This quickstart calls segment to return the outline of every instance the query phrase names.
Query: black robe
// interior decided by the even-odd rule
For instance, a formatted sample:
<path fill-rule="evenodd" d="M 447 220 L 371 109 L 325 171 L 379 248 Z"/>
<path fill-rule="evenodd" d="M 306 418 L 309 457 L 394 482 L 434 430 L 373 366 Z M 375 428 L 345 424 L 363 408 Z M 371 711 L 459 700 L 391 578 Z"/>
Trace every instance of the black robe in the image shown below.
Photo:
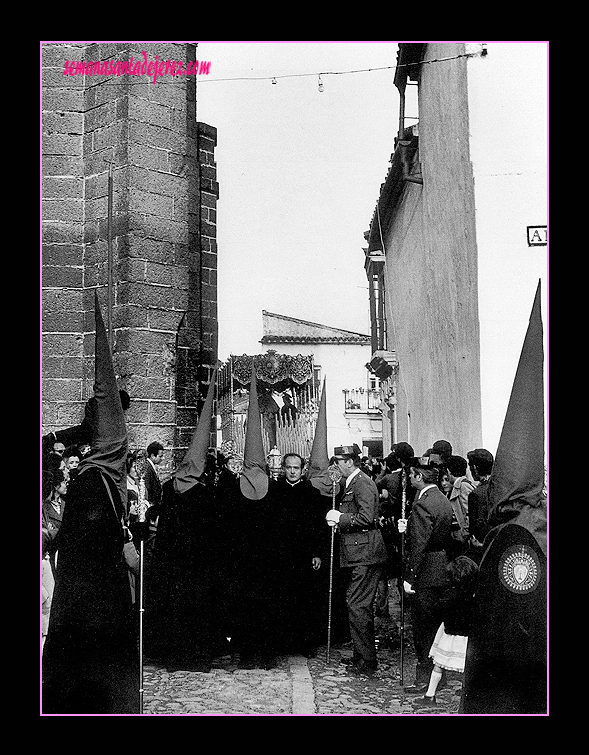
<path fill-rule="evenodd" d="M 486 538 L 475 591 L 473 625 L 468 640 L 461 711 L 468 714 L 541 714 L 547 711 L 547 577 L 546 558 L 537 541 L 527 529 L 519 525 L 507 523 L 490 531 Z"/>
<path fill-rule="evenodd" d="M 175 492 L 173 480 L 169 480 L 164 486 L 150 572 L 150 581 L 146 586 L 144 624 L 147 656 L 160 659 L 169 665 L 194 670 L 209 665 L 219 649 L 219 629 L 215 614 L 216 605 L 215 588 L 218 578 L 217 521 L 213 498 L 207 485 L 197 483 L 184 493 Z"/>
<path fill-rule="evenodd" d="M 136 616 L 133 610 L 127 567 L 122 556 L 124 539 L 121 521 L 123 510 L 117 489 L 109 477 L 93 467 L 78 476 L 70 487 L 59 536 L 58 567 L 47 638 L 43 651 L 42 686 L 42 705 L 44 714 L 126 714 L 139 713 L 139 665 Z M 108 494 L 105 481 L 109 488 L 112 498 Z"/>
<path fill-rule="evenodd" d="M 280 594 L 280 634 L 281 650 L 308 653 L 323 641 L 324 616 L 320 615 L 322 603 L 320 591 L 321 584 L 319 573 L 312 568 L 312 557 L 319 557 L 322 561 L 321 570 L 329 570 L 329 528 L 326 523 L 322 495 L 308 480 L 303 478 L 293 486 L 283 477 L 274 484 L 274 489 L 282 534 L 284 558 Z"/>
<path fill-rule="evenodd" d="M 227 522 L 230 533 L 232 585 L 232 609 L 233 623 L 232 646 L 240 655 L 242 661 L 271 660 L 277 656 L 281 645 L 280 634 L 280 605 L 281 585 L 285 561 L 285 526 L 281 518 L 275 492 L 275 484 L 271 480 L 268 491 L 262 500 L 248 500 L 241 492 L 238 484 L 225 491 L 225 506 L 232 510 Z"/>
<path fill-rule="evenodd" d="M 241 519 L 244 499 L 240 490 L 238 477 L 224 467 L 220 470 L 214 489 L 215 499 L 214 506 L 217 513 L 217 561 L 216 612 L 222 638 L 231 638 L 229 653 L 237 647 L 237 604 L 239 587 L 238 572 L 241 556 L 239 544 L 242 537 L 238 526 L 238 519 Z"/>

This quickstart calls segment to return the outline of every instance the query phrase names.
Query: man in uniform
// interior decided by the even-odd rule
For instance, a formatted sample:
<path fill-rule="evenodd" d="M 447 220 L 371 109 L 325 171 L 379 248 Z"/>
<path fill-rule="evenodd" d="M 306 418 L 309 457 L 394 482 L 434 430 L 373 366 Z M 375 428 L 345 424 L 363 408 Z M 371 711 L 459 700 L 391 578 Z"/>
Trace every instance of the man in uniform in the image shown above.
<path fill-rule="evenodd" d="M 437 486 L 440 468 L 431 462 L 429 457 L 418 457 L 411 460 L 409 478 L 417 492 L 408 521 L 400 519 L 398 528 L 401 533 L 407 529 L 408 541 L 403 573 L 403 588 L 406 594 L 411 596 L 412 604 L 411 610 L 414 642 L 417 659 L 415 683 L 404 688 L 407 693 L 426 694 L 433 663 L 428 654 L 442 619 L 441 604 L 450 586 L 449 577 L 446 570 L 448 563 L 447 549 L 451 543 L 452 507 L 448 499 Z"/>
<path fill-rule="evenodd" d="M 352 446 L 342 446 L 334 448 L 334 456 L 345 483 L 340 509 L 331 509 L 325 517 L 330 526 L 338 526 L 340 534 L 340 566 L 350 570 L 350 577 L 346 596 L 350 629 L 354 650 L 350 666 L 352 673 L 374 676 L 377 668 L 373 606 L 379 581 L 387 558 L 387 552 L 378 523 L 379 494 L 375 483 L 360 470 L 360 450 L 356 444 Z"/>

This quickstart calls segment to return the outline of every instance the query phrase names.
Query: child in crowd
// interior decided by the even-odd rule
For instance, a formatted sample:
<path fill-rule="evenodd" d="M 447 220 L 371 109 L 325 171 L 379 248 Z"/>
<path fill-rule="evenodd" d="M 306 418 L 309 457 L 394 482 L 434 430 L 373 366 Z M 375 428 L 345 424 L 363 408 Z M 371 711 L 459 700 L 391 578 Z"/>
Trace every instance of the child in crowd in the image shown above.
<path fill-rule="evenodd" d="M 413 703 L 418 707 L 437 707 L 436 692 L 443 674 L 443 669 L 460 672 L 464 672 L 468 636 L 472 615 L 472 605 L 478 569 L 477 564 L 467 556 L 461 555 L 451 561 L 447 568 L 451 582 L 451 588 L 443 610 L 444 619 L 439 628 L 429 654 L 434 662 L 427 691 L 423 698 L 419 698 Z"/>

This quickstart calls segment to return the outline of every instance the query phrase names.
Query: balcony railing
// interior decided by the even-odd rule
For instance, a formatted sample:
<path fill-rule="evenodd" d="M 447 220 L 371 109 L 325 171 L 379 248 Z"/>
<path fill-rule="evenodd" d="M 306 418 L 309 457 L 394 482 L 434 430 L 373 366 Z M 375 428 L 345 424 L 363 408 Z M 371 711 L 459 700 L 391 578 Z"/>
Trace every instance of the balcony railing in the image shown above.
<path fill-rule="evenodd" d="M 344 411 L 349 414 L 366 413 L 376 413 L 380 411 L 381 396 L 379 390 L 375 389 L 356 388 L 354 389 L 343 389 L 344 407 Z"/>

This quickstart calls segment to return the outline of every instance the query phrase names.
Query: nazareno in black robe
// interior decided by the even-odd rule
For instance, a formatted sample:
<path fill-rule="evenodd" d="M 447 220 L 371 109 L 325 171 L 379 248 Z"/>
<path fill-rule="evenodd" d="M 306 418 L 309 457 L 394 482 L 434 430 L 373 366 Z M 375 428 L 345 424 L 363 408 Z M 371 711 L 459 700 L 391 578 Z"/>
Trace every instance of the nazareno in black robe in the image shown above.
<path fill-rule="evenodd" d="M 47 638 L 43 652 L 42 675 L 42 709 L 44 714 L 131 714 L 140 712 L 138 639 L 136 614 L 133 610 L 127 567 L 122 557 L 124 536 L 121 523 L 122 507 L 117 489 L 111 479 L 96 467 L 92 467 L 78 476 L 70 488 L 58 542 L 58 567 Z"/>
<path fill-rule="evenodd" d="M 219 651 L 223 639 L 218 622 L 217 587 L 219 576 L 217 537 L 217 515 L 212 494 L 207 485 L 197 483 L 181 494 L 174 489 L 174 481 L 170 480 L 164 484 L 162 504 L 154 550 L 150 584 L 145 599 L 146 652 L 168 664 L 189 670 L 208 665 Z"/>
<path fill-rule="evenodd" d="M 542 714 L 547 712 L 547 561 L 542 549 L 529 530 L 513 521 L 492 529 L 485 541 L 485 552 L 480 565 L 474 601 L 473 625 L 468 639 L 461 712 L 468 714 Z"/>

